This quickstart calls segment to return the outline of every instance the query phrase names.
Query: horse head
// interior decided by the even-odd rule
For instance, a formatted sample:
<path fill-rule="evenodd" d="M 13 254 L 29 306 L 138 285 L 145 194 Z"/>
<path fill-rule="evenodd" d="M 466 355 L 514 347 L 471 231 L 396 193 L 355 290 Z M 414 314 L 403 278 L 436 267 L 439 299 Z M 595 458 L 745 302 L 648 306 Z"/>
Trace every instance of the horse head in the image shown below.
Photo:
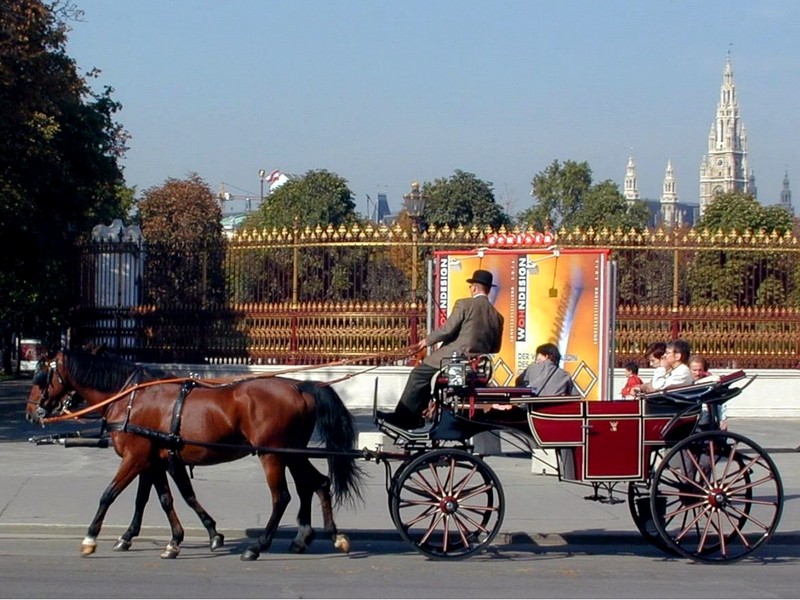
<path fill-rule="evenodd" d="M 38 424 L 47 417 L 63 413 L 70 408 L 74 388 L 70 385 L 65 364 L 66 356 L 64 351 L 58 351 L 54 355 L 46 357 L 39 362 L 33 378 L 33 384 L 28 396 L 26 408 L 26 418 L 29 422 Z"/>

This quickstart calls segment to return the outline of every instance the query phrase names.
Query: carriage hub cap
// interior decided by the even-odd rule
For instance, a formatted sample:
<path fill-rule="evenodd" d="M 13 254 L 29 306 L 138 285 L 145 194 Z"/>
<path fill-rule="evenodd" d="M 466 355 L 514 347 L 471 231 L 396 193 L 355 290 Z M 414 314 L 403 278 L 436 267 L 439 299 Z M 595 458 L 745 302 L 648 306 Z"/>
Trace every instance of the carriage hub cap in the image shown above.
<path fill-rule="evenodd" d="M 710 505 L 715 508 L 721 508 L 727 504 L 727 496 L 724 491 L 718 488 L 710 490 L 707 496 L 707 500 Z"/>
<path fill-rule="evenodd" d="M 441 499 L 440 504 L 440 510 L 447 514 L 451 514 L 455 513 L 458 509 L 458 503 L 455 497 L 450 496 L 446 496 Z"/>

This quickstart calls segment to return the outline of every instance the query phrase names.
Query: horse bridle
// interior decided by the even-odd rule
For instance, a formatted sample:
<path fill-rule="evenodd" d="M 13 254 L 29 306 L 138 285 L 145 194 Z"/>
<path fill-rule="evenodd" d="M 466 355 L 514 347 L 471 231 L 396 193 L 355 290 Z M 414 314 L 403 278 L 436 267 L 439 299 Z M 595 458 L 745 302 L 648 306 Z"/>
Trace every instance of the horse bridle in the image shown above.
<path fill-rule="evenodd" d="M 36 406 L 35 414 L 39 421 L 54 413 L 61 414 L 68 409 L 73 393 L 66 393 L 60 402 L 58 406 L 48 410 L 43 405 L 50 399 L 50 395 L 49 391 L 55 376 L 61 386 L 66 388 L 66 383 L 59 372 L 57 359 L 53 358 L 47 365 L 46 380 L 42 383 L 36 383 L 41 371 L 34 376 L 34 384 L 39 386 L 41 392 L 38 401 L 27 399 L 27 404 Z"/>

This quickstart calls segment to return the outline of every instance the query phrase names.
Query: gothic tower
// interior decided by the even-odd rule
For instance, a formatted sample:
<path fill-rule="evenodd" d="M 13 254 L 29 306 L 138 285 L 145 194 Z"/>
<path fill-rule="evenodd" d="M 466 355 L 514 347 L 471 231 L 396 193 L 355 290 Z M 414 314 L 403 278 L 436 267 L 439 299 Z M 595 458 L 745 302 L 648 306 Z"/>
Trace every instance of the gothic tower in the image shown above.
<path fill-rule="evenodd" d="M 789 185 L 788 170 L 787 170 L 783 179 L 783 186 L 780 197 L 780 206 L 787 210 L 790 214 L 794 215 L 794 212 L 791 199 L 791 193 Z"/>
<path fill-rule="evenodd" d="M 739 107 L 734 84 L 732 67 L 729 51 L 726 63 L 715 120 L 711 127 L 708 139 L 708 152 L 703 158 L 700 169 L 700 215 L 704 213 L 705 209 L 717 193 L 734 191 L 755 193 L 755 178 L 747 163 L 747 140 L 746 129 L 739 116 Z"/>
<path fill-rule="evenodd" d="M 677 226 L 682 224 L 682 216 L 677 209 L 678 199 L 676 188 L 673 167 L 669 159 L 666 169 L 661 198 L 660 198 L 662 218 L 662 222 L 665 227 L 670 227 Z"/>
<path fill-rule="evenodd" d="M 631 155 L 629 156 L 624 183 L 624 196 L 629 204 L 634 201 L 640 199 L 639 195 L 634 161 Z"/>

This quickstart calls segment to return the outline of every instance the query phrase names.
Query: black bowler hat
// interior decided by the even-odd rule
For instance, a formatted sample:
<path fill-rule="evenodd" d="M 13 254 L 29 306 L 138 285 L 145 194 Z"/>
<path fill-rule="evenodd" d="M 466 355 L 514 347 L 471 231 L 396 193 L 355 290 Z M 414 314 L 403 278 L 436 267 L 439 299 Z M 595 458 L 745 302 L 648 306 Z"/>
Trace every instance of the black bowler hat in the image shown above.
<path fill-rule="evenodd" d="M 486 270 L 476 270 L 471 278 L 466 281 L 469 283 L 476 283 L 481 284 L 489 288 L 493 287 L 493 277 L 492 273 Z"/>

